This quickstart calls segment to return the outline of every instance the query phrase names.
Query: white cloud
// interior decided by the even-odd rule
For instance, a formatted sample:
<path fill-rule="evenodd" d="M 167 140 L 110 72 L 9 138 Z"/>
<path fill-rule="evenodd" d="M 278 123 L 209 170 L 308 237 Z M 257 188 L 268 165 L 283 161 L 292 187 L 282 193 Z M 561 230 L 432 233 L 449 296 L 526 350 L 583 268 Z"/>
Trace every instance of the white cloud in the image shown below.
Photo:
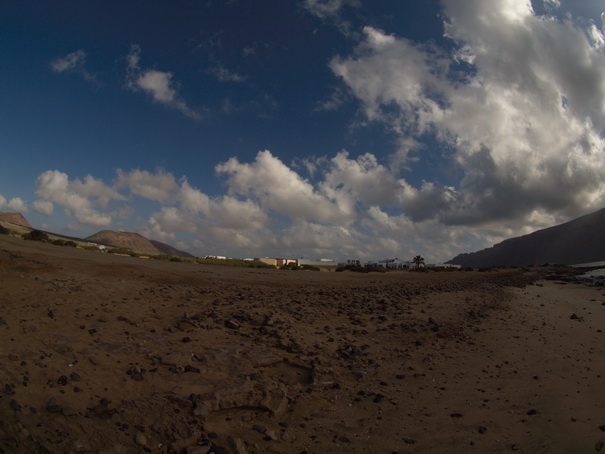
<path fill-rule="evenodd" d="M 228 177 L 227 182 L 230 194 L 237 194 L 255 199 L 265 209 L 296 219 L 313 219 L 321 222 L 338 223 L 345 223 L 353 221 L 356 215 L 354 208 L 346 198 L 338 197 L 336 193 L 331 194 L 331 198 L 319 192 L 307 181 L 287 166 L 280 160 L 272 155 L 270 151 L 266 150 L 258 153 L 254 162 L 250 164 L 240 163 L 236 158 L 232 158 L 226 162 L 216 166 L 216 170 L 219 175 L 224 174 Z"/>
<path fill-rule="evenodd" d="M 0 209 L 8 209 L 12 211 L 19 212 L 27 212 L 28 210 L 27 204 L 19 197 L 15 197 L 7 200 L 4 196 L 0 195 Z"/>
<path fill-rule="evenodd" d="M 594 28 L 582 29 L 570 21 L 535 16 L 529 1 L 505 0 L 486 2 L 479 0 L 444 0 L 446 35 L 458 46 L 452 53 L 390 35 L 373 28 L 365 27 L 365 38 L 352 56 L 334 58 L 330 66 L 360 102 L 362 111 L 368 120 L 386 123 L 405 142 L 413 144 L 424 134 L 433 134 L 446 149 L 453 151 L 451 166 L 457 168 L 461 177 L 453 188 L 428 182 L 416 189 L 403 180 L 397 195 L 403 214 L 417 221 L 435 218 L 447 225 L 470 224 L 486 225 L 505 218 L 520 228 L 543 210 L 569 217 L 600 208 L 605 202 L 605 143 L 601 137 L 605 127 L 605 61 L 599 32 Z M 466 74 L 457 73 L 456 60 L 462 53 L 474 65 L 473 72 Z M 416 157 L 422 161 L 424 150 L 412 147 Z M 419 163 L 407 161 L 411 169 Z M 409 156 L 403 150 L 404 164 Z"/>
<path fill-rule="evenodd" d="M 233 197 L 225 196 L 214 201 L 211 205 L 208 214 L 208 221 L 222 228 L 233 229 L 241 231 L 263 229 L 268 223 L 268 217 L 266 212 L 259 206 L 251 200 L 239 200 Z"/>
<path fill-rule="evenodd" d="M 120 189 L 126 188 L 134 195 L 159 202 L 163 203 L 173 201 L 179 188 L 179 186 L 173 175 L 162 170 L 158 170 L 155 174 L 148 171 L 137 169 L 128 172 L 118 169 L 117 174 L 117 178 L 115 186 Z"/>
<path fill-rule="evenodd" d="M 86 70 L 85 65 L 87 54 L 82 50 L 78 50 L 51 62 L 51 69 L 55 72 L 59 73 L 70 72 L 78 73 L 87 81 L 99 86 L 101 85 L 97 79 L 96 75 Z"/>
<path fill-rule="evenodd" d="M 137 45 L 132 45 L 130 53 L 126 58 L 128 64 L 127 69 L 126 87 L 134 91 L 142 90 L 151 96 L 154 101 L 179 111 L 185 115 L 193 119 L 198 120 L 202 120 L 202 115 L 190 107 L 182 100 L 172 79 L 173 73 L 149 69 L 144 70 L 139 67 L 141 48 Z"/>
<path fill-rule="evenodd" d="M 54 204 L 50 201 L 41 200 L 37 200 L 33 202 L 33 207 L 35 211 L 44 214 L 48 216 L 52 216 L 54 212 Z"/>
<path fill-rule="evenodd" d="M 53 71 L 61 73 L 61 72 L 72 71 L 82 67 L 85 61 L 87 54 L 83 50 L 79 50 L 64 56 L 66 57 L 59 58 L 53 61 L 51 64 Z"/>
<path fill-rule="evenodd" d="M 187 180 L 183 180 L 181 184 L 179 200 L 181 207 L 185 210 L 195 214 L 202 213 L 207 215 L 210 210 L 210 198 L 205 194 L 190 185 Z"/>
<path fill-rule="evenodd" d="M 400 189 L 400 185 L 389 170 L 378 163 L 377 159 L 373 154 L 367 153 L 355 159 L 349 159 L 347 152 L 343 151 L 337 154 L 330 162 L 330 168 L 321 187 L 326 194 L 332 198 L 337 199 L 339 194 L 346 194 L 354 203 L 358 202 L 366 206 L 371 206 L 375 204 L 390 205 L 394 200 L 396 192 Z"/>
<path fill-rule="evenodd" d="M 50 170 L 41 174 L 38 178 L 36 184 L 36 195 L 41 199 L 36 206 L 40 207 L 45 205 L 40 202 L 51 202 L 63 206 L 67 215 L 76 219 L 80 222 L 84 224 L 96 227 L 107 227 L 111 222 L 111 215 L 103 214 L 93 209 L 91 201 L 84 195 L 78 192 L 84 185 L 80 182 L 70 182 L 67 174 L 55 170 L 50 172 Z"/>

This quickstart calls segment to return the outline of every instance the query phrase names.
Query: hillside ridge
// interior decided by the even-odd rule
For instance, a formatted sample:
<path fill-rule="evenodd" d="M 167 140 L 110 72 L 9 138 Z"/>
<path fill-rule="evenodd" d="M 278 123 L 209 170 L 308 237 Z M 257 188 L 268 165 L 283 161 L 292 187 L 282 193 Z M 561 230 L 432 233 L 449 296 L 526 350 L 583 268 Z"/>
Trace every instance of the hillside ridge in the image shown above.
<path fill-rule="evenodd" d="M 0 221 L 2 221 L 17 225 L 31 229 L 33 228 L 22 214 L 18 212 L 0 212 Z"/>
<path fill-rule="evenodd" d="M 134 251 L 150 254 L 166 254 L 184 257 L 193 257 L 191 254 L 164 243 L 154 240 L 150 240 L 138 233 L 112 230 L 102 230 L 94 234 L 85 238 L 84 240 L 113 247 L 130 249 Z"/>
<path fill-rule="evenodd" d="M 529 234 L 505 240 L 491 247 L 476 252 L 460 254 L 446 263 L 464 266 L 480 268 L 499 266 L 517 266 L 540 265 L 547 263 L 571 265 L 601 261 L 605 261 L 605 208 L 558 225 L 539 230 Z"/>

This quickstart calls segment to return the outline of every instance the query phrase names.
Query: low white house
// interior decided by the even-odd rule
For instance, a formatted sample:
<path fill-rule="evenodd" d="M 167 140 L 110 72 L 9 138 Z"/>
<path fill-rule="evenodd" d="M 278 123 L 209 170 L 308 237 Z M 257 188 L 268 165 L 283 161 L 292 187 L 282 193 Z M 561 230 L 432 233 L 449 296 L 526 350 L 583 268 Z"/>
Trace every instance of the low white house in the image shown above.
<path fill-rule="evenodd" d="M 312 260 L 301 258 L 299 259 L 298 260 L 298 265 L 301 266 L 307 265 L 309 266 L 324 267 L 328 267 L 337 266 L 338 264 L 334 260 L 330 259 L 324 258 L 317 260 Z"/>

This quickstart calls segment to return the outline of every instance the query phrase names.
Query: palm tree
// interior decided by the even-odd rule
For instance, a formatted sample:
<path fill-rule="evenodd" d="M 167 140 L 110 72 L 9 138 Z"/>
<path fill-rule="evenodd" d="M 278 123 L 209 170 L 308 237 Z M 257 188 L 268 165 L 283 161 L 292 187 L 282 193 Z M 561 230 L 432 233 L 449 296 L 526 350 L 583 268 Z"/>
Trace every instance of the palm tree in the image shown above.
<path fill-rule="evenodd" d="M 421 265 L 424 265 L 424 258 L 420 255 L 416 255 L 412 260 L 412 262 L 416 265 L 416 269 L 419 269 Z"/>

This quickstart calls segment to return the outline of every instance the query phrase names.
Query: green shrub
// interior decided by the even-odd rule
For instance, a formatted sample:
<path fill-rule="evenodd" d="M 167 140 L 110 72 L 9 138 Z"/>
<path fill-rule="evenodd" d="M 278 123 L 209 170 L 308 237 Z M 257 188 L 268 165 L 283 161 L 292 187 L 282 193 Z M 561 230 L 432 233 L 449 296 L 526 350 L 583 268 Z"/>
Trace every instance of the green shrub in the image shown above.
<path fill-rule="evenodd" d="M 316 271 L 320 271 L 320 268 L 316 266 L 310 265 L 303 265 L 301 268 L 304 270 Z"/>
<path fill-rule="evenodd" d="M 127 248 L 110 248 L 106 249 L 106 253 L 129 255 L 133 257 L 138 257 L 138 254 L 132 250 Z"/>
<path fill-rule="evenodd" d="M 31 230 L 33 231 L 23 234 L 22 237 L 26 240 L 37 241 L 46 242 L 50 242 L 50 240 L 47 234 L 46 233 L 39 230 Z"/>
<path fill-rule="evenodd" d="M 8 235 L 12 232 L 9 229 L 1 225 L 0 226 L 0 234 L 7 235 Z"/>
<path fill-rule="evenodd" d="M 381 266 L 375 266 L 369 265 L 371 266 L 351 265 L 345 265 L 337 267 L 335 271 L 339 272 L 348 271 L 363 273 L 378 272 L 382 273 L 386 273 L 387 269 Z"/>

